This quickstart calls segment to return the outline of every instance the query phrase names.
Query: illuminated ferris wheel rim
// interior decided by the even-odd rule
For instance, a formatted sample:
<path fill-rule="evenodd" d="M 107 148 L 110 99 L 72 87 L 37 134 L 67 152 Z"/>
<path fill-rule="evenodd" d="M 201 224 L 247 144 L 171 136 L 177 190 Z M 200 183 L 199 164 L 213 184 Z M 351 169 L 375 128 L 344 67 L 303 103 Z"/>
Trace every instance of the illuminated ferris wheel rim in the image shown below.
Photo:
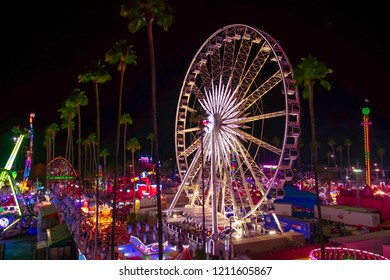
<path fill-rule="evenodd" d="M 199 170 L 200 148 L 200 139 L 195 137 L 190 142 L 187 138 L 188 134 L 198 135 L 200 130 L 199 126 L 190 126 L 189 121 L 189 114 L 197 113 L 197 108 L 191 105 L 191 96 L 195 98 L 206 113 L 204 117 L 210 126 L 206 126 L 204 139 L 205 143 L 205 155 L 210 159 L 211 143 L 211 131 L 221 131 L 220 112 L 213 111 L 222 99 L 229 100 L 229 102 L 225 102 L 231 110 L 227 113 L 236 113 L 235 117 L 225 119 L 228 123 L 225 128 L 229 128 L 229 133 L 225 133 L 226 146 L 233 150 L 237 147 L 237 152 L 242 154 L 251 159 L 244 164 L 251 168 L 254 163 L 245 149 L 239 142 L 248 141 L 269 150 L 279 156 L 276 170 L 282 170 L 288 180 L 292 175 L 291 169 L 293 161 L 296 157 L 297 139 L 300 133 L 299 120 L 300 107 L 298 95 L 294 85 L 291 64 L 279 44 L 269 35 L 261 30 L 240 24 L 234 24 L 222 28 L 209 37 L 197 52 L 188 69 L 181 91 L 176 115 L 175 134 L 175 146 L 177 154 L 177 164 L 182 181 L 188 185 L 197 174 L 192 170 Z M 241 129 L 249 123 L 279 117 L 284 118 L 283 140 L 281 149 Z M 254 115 L 248 115 L 248 110 L 259 105 L 255 104 L 277 84 L 282 84 L 284 97 L 284 105 L 280 110 Z M 255 85 L 257 90 L 251 93 L 251 86 L 260 70 L 255 68 L 261 66 L 262 59 L 266 60 L 269 56 L 273 57 L 278 69 L 267 81 L 263 81 L 261 86 Z M 249 47 L 242 47 L 237 51 L 228 49 L 233 48 L 236 42 L 242 45 L 262 44 L 259 50 L 260 55 L 257 55 L 249 68 L 244 69 L 246 61 L 240 59 L 245 56 L 245 51 L 250 51 Z M 227 159 L 226 148 L 219 152 L 217 163 Z M 250 171 L 256 180 L 264 176 L 256 166 L 256 170 Z M 223 58 L 218 58 L 221 48 L 224 48 Z M 236 101 L 229 99 L 234 94 Z M 273 182 L 274 177 L 267 181 Z M 219 129 L 214 128 L 217 123 Z M 220 94 L 223 91 L 225 95 Z M 249 54 L 246 59 L 250 58 Z"/>

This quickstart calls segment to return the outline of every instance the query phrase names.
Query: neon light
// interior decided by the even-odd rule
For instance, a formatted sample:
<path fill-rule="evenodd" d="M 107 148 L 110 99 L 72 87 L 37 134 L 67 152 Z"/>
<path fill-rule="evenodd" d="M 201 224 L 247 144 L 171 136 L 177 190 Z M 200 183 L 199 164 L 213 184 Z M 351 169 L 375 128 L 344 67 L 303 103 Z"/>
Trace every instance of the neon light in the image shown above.
<path fill-rule="evenodd" d="M 10 156 L 4 168 L 9 170 L 11 169 L 13 164 L 18 151 L 24 138 L 24 134 L 20 135 L 18 139 Z"/>
<path fill-rule="evenodd" d="M 367 107 L 366 107 L 362 109 L 362 113 L 365 115 L 369 115 L 370 111 L 371 110 Z"/>
<path fill-rule="evenodd" d="M 14 185 L 11 179 L 11 176 L 8 176 L 9 183 L 11 187 L 11 188 L 14 198 L 17 208 L 17 210 L 20 217 L 22 214 L 19 202 L 17 198 L 17 194 L 16 194 Z"/>
<path fill-rule="evenodd" d="M 9 158 L 4 168 L 5 170 L 9 170 L 11 169 L 15 159 L 17 153 L 20 147 L 24 137 L 24 135 L 20 135 Z M 6 175 L 7 175 L 5 171 L 2 171 L 0 175 L 0 189 L 3 184 L 5 180 Z"/>
<path fill-rule="evenodd" d="M 263 168 L 271 169 L 275 169 L 278 167 L 275 165 L 263 165 Z"/>
<path fill-rule="evenodd" d="M 29 149 L 27 152 L 26 160 L 25 165 L 24 176 L 22 184 L 22 190 L 26 190 L 27 188 L 27 184 L 31 169 L 32 162 L 33 146 L 33 124 L 32 126 L 33 119 L 35 116 L 34 112 L 33 114 L 32 112 L 30 115 L 30 129 L 29 127 L 30 143 Z"/>
<path fill-rule="evenodd" d="M 352 260 L 350 259 L 361 260 L 369 259 L 376 260 L 387 260 L 389 259 L 381 255 L 363 250 L 353 249 L 353 248 L 331 247 L 325 247 L 325 260 L 329 260 L 333 259 L 336 260 Z M 320 250 L 319 248 L 311 251 L 309 255 L 309 258 L 313 260 L 320 260 L 321 258 Z"/>
<path fill-rule="evenodd" d="M 50 180 L 73 180 L 74 177 L 72 176 L 47 176 L 47 179 Z"/>
<path fill-rule="evenodd" d="M 143 172 L 138 176 L 131 179 L 131 182 L 133 182 L 146 178 L 151 175 L 156 173 L 154 171 L 150 171 L 148 172 Z"/>
<path fill-rule="evenodd" d="M 20 218 L 17 219 L 10 224 L 8 224 L 10 225 L 3 230 L 5 232 L 6 231 L 14 225 L 19 221 L 20 221 Z"/>
<path fill-rule="evenodd" d="M 366 178 L 366 185 L 370 186 L 371 188 L 371 180 L 370 176 L 371 172 L 370 159 L 370 150 L 369 131 L 369 125 L 371 125 L 371 123 L 369 120 L 369 114 L 370 110 L 367 108 L 363 108 L 363 110 L 362 111 L 364 115 L 362 124 L 364 128 L 364 146 L 365 156 L 366 174 L 365 172 Z"/>
<path fill-rule="evenodd" d="M 231 168 L 232 168 L 231 172 L 231 176 L 232 180 L 234 180 L 236 172 L 237 161 L 236 160 L 237 152 L 235 151 L 232 152 L 231 161 Z"/>
<path fill-rule="evenodd" d="M 4 217 L 0 219 L 0 226 L 3 227 L 7 227 L 9 224 L 9 220 L 6 218 Z"/>

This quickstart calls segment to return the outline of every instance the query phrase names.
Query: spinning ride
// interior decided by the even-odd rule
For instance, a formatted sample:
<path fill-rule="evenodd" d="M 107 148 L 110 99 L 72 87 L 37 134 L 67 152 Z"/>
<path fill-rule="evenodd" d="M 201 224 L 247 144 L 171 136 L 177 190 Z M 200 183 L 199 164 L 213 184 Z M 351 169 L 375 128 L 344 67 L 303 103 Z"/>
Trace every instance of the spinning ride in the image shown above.
<path fill-rule="evenodd" d="M 188 69 L 181 90 L 177 108 L 175 130 L 175 144 L 177 163 L 181 184 L 168 210 L 173 210 L 180 196 L 184 193 L 189 199 L 188 208 L 212 210 L 213 232 L 217 232 L 219 220 L 218 215 L 227 217 L 234 229 L 244 235 L 249 232 L 246 226 L 248 218 L 260 215 L 265 211 L 271 212 L 271 200 L 268 195 L 274 184 L 281 184 L 292 179 L 292 165 L 298 154 L 297 148 L 300 131 L 300 111 L 299 96 L 294 83 L 293 69 L 285 53 L 276 40 L 264 31 L 240 24 L 234 24 L 222 28 L 209 37 L 197 52 Z M 265 172 L 262 166 L 271 162 L 274 168 Z M 252 197 L 258 196 L 256 202 Z"/>
<path fill-rule="evenodd" d="M 30 115 L 30 130 L 21 131 L 19 127 L 14 127 L 13 132 L 19 135 L 16 139 L 14 148 L 4 167 L 0 169 L 0 189 L 3 187 L 8 187 L 11 192 L 11 196 L 15 203 L 15 211 L 7 211 L 8 213 L 0 210 L 0 233 L 3 234 L 9 230 L 18 227 L 19 222 L 23 223 L 18 229 L 20 230 L 24 227 L 23 222 L 27 224 L 27 218 L 37 218 L 24 197 L 24 193 L 27 189 L 27 183 L 31 168 L 32 154 L 32 138 L 33 140 L 32 119 L 36 116 L 32 112 Z M 25 170 L 22 183 L 18 185 L 15 180 L 14 176 L 11 171 L 13 165 L 18 152 L 25 137 L 30 136 L 30 148 L 27 153 Z"/>

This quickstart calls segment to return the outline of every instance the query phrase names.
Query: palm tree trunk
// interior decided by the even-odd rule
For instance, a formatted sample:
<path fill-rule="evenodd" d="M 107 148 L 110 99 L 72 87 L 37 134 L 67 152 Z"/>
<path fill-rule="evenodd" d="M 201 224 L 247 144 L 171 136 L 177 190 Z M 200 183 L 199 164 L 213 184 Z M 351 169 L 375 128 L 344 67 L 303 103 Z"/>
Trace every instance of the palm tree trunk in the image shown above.
<path fill-rule="evenodd" d="M 340 158 L 340 175 L 342 179 L 342 174 L 343 164 L 342 155 L 342 151 L 340 151 L 340 156 L 339 154 Z"/>
<path fill-rule="evenodd" d="M 153 144 L 154 136 L 151 140 L 151 152 L 150 156 L 151 154 L 151 160 L 153 156 Z"/>
<path fill-rule="evenodd" d="M 111 260 L 114 260 L 115 256 L 115 235 L 116 213 L 116 192 L 117 188 L 118 166 L 119 156 L 120 134 L 120 121 L 122 112 L 122 99 L 123 89 L 124 73 L 123 66 L 122 66 L 119 95 L 118 102 L 117 126 L 117 132 L 115 152 L 114 172 L 113 193 L 113 205 L 112 220 L 111 243 Z"/>
<path fill-rule="evenodd" d="M 134 154 L 135 154 L 135 150 L 134 149 L 131 151 L 132 155 L 132 176 L 134 179 L 135 175 L 135 165 L 134 167 L 135 163 Z"/>
<path fill-rule="evenodd" d="M 81 155 L 81 115 L 80 108 L 78 105 L 78 172 L 80 184 L 82 182 L 82 178 Z"/>
<path fill-rule="evenodd" d="M 88 154 L 87 148 L 88 148 L 87 144 L 84 143 L 84 155 L 83 170 L 84 168 L 83 172 L 83 176 L 86 177 L 87 173 L 87 152 Z"/>
<path fill-rule="evenodd" d="M 90 179 L 93 175 L 94 161 L 95 163 L 94 156 L 95 156 L 94 151 L 94 144 L 92 143 L 90 144 L 89 145 L 89 177 Z"/>
<path fill-rule="evenodd" d="M 348 164 L 348 172 L 347 173 L 349 177 L 350 163 L 350 154 L 349 145 L 347 146 L 347 150 Z"/>
<path fill-rule="evenodd" d="M 52 158 L 50 159 L 54 159 L 55 157 L 55 136 L 53 136 L 53 141 L 52 142 L 53 146 L 52 153 Z"/>
<path fill-rule="evenodd" d="M 162 231 L 163 229 L 162 216 L 161 193 L 160 186 L 159 158 L 158 137 L 157 112 L 156 95 L 156 73 L 154 49 L 153 34 L 152 26 L 153 22 L 153 17 L 149 17 L 148 22 L 148 33 L 149 49 L 151 72 L 152 100 L 153 123 L 154 143 L 154 156 L 153 160 L 155 165 L 156 185 L 157 191 L 157 206 L 158 228 L 158 249 L 159 260 L 163 259 L 163 240 Z"/>
<path fill-rule="evenodd" d="M 123 144 L 123 177 L 126 177 L 126 168 L 127 170 L 126 165 L 127 167 L 126 160 L 126 142 L 127 126 L 127 122 L 124 123 L 124 127 Z"/>
<path fill-rule="evenodd" d="M 317 145 L 316 134 L 315 121 L 314 108 L 313 83 L 314 82 L 310 81 L 309 90 L 309 104 L 310 116 L 311 126 L 312 148 L 312 160 L 314 172 L 315 182 L 315 186 L 316 200 L 318 217 L 319 235 L 319 240 L 321 248 L 321 259 L 324 260 L 325 258 L 325 253 L 323 233 L 322 220 L 321 203 L 319 193 L 319 187 L 318 170 Z"/>
<path fill-rule="evenodd" d="M 97 257 L 97 253 L 99 230 L 99 174 L 98 170 L 99 166 L 100 142 L 100 116 L 99 103 L 98 84 L 96 81 L 95 84 L 96 107 L 97 111 L 96 110 L 97 122 L 97 150 L 95 155 L 96 161 L 96 203 L 95 207 L 96 211 L 95 216 L 96 216 L 95 225 L 95 239 L 94 254 L 94 258 L 96 261 Z"/>

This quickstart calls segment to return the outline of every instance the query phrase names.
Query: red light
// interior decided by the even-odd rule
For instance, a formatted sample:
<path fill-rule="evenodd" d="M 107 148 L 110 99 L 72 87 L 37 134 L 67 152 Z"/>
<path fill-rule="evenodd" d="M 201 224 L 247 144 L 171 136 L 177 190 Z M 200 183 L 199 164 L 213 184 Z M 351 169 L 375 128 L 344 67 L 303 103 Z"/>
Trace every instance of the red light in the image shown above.
<path fill-rule="evenodd" d="M 207 120 L 202 120 L 202 125 L 203 125 L 205 126 L 209 124 L 209 121 Z"/>

